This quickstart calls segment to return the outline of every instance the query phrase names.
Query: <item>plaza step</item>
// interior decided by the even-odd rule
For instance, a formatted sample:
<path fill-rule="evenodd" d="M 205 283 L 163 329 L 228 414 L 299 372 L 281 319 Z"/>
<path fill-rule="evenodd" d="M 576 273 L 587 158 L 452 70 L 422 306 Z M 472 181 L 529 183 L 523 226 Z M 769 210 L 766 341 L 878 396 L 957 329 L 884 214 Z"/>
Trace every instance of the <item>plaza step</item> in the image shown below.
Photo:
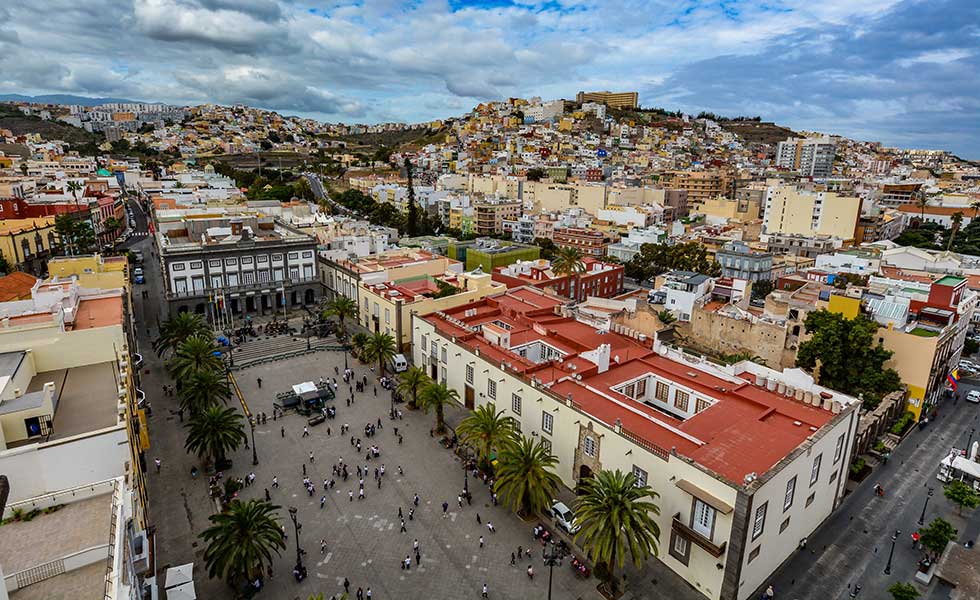
<path fill-rule="evenodd" d="M 308 353 L 337 349 L 339 345 L 335 340 L 311 337 L 308 345 L 305 337 L 280 335 L 276 336 L 252 338 L 246 344 L 234 347 L 234 371 L 258 364 L 281 360 Z"/>

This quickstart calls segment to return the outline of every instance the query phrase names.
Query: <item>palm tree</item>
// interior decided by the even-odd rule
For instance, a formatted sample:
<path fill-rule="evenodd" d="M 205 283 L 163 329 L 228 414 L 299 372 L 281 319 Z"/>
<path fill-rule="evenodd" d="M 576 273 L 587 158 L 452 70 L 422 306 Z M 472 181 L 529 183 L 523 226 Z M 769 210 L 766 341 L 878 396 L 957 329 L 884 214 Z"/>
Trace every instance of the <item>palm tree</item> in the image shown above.
<path fill-rule="evenodd" d="M 192 414 L 187 426 L 189 431 L 185 446 L 185 450 L 196 452 L 199 458 L 209 458 L 217 465 L 223 463 L 227 452 L 236 450 L 246 439 L 242 416 L 233 409 L 214 405 L 204 409 L 198 413 Z"/>
<path fill-rule="evenodd" d="M 512 417 L 504 416 L 504 410 L 497 412 L 493 402 L 480 406 L 462 421 L 457 428 L 457 433 L 461 441 L 474 447 L 477 452 L 478 459 L 485 464 L 489 461 L 490 454 L 495 450 L 500 451 L 515 441 L 516 427 L 516 422 Z"/>
<path fill-rule="evenodd" d="M 964 217 L 963 213 L 957 210 L 951 217 L 951 223 L 952 225 L 949 240 L 947 244 L 947 250 L 948 252 L 951 248 L 956 235 L 963 221 Z"/>
<path fill-rule="evenodd" d="M 66 185 L 67 190 L 71 192 L 74 198 L 75 204 L 78 204 L 78 197 L 77 193 L 83 189 L 82 185 L 76 181 L 72 180 L 69 180 Z"/>
<path fill-rule="evenodd" d="M 408 405 L 415 409 L 419 403 L 419 391 L 425 389 L 431 382 L 430 378 L 422 367 L 414 366 L 408 369 L 399 375 L 399 381 L 396 389 L 404 396 L 410 396 L 411 400 Z"/>
<path fill-rule="evenodd" d="M 427 414 L 430 409 L 435 409 L 436 419 L 436 432 L 441 433 L 445 431 L 444 414 L 444 408 L 450 401 L 458 403 L 459 399 L 459 395 L 457 391 L 449 388 L 444 384 L 438 384 L 434 382 L 423 389 L 419 397 L 420 405 L 423 411 Z"/>
<path fill-rule="evenodd" d="M 925 194 L 920 194 L 915 203 L 920 207 L 920 224 L 925 223 L 924 216 L 924 210 L 928 203 L 928 199 Z"/>
<path fill-rule="evenodd" d="M 974 214 L 973 218 L 975 221 L 978 217 L 978 214 L 980 214 L 980 200 L 976 201 L 975 201 L 968 206 L 974 210 Z"/>
<path fill-rule="evenodd" d="M 586 270 L 586 266 L 582 259 L 582 252 L 576 248 L 570 247 L 559 248 L 552 260 L 552 268 L 557 274 L 568 275 L 584 273 Z"/>
<path fill-rule="evenodd" d="M 579 485 L 582 492 L 575 503 L 576 519 L 581 528 L 575 538 L 597 563 L 603 563 L 607 568 L 609 587 L 615 592 L 615 569 L 623 567 L 627 550 L 636 566 L 640 566 L 649 556 L 658 554 L 659 527 L 650 514 L 659 515 L 660 508 L 646 497 L 655 498 L 659 495 L 646 485 L 639 486 L 634 473 L 624 473 L 618 469 L 614 471 L 601 470 L 595 477 L 583 480 Z"/>
<path fill-rule="evenodd" d="M 358 359 L 362 360 L 366 360 L 364 353 L 370 336 L 363 332 L 358 332 L 352 336 L 351 341 L 353 350 Z"/>
<path fill-rule="evenodd" d="M 219 404 L 226 404 L 231 397 L 231 391 L 227 380 L 223 372 L 214 370 L 204 370 L 193 374 L 183 384 L 179 393 L 181 409 L 188 410 L 192 415 L 209 407 Z"/>
<path fill-rule="evenodd" d="M 160 335 L 153 343 L 153 347 L 160 357 L 175 350 L 179 345 L 190 337 L 207 334 L 210 330 L 200 315 L 193 313 L 186 312 L 178 314 L 163 322 L 160 327 Z"/>
<path fill-rule="evenodd" d="M 379 367 L 379 374 L 384 377 L 384 367 L 386 363 L 393 359 L 397 352 L 397 346 L 395 340 L 390 334 L 378 332 L 369 337 L 364 349 L 364 355 L 367 360 L 377 360 Z"/>
<path fill-rule="evenodd" d="M 356 319 L 358 312 L 358 307 L 355 301 L 349 298 L 338 295 L 331 300 L 327 305 L 323 313 L 323 317 L 326 318 L 333 316 L 337 317 L 341 336 L 342 339 L 346 340 L 346 333 L 345 319 L 351 318 Z"/>
<path fill-rule="evenodd" d="M 271 565 L 274 551 L 278 556 L 285 547 L 284 534 L 274 513 L 279 507 L 258 499 L 253 499 L 246 502 L 235 500 L 230 503 L 226 511 L 209 516 L 211 526 L 199 535 L 208 544 L 203 555 L 210 578 L 224 577 L 233 587 L 237 588 L 263 575 L 267 566 Z"/>
<path fill-rule="evenodd" d="M 536 442 L 526 437 L 522 437 L 502 449 L 498 458 L 498 465 L 495 471 L 494 491 L 498 493 L 505 504 L 520 514 L 529 515 L 547 510 L 561 482 L 560 478 L 553 472 L 558 459 L 551 454 L 541 441 Z"/>
<path fill-rule="evenodd" d="M 169 370 L 173 378 L 182 384 L 194 374 L 203 371 L 224 371 L 221 358 L 215 354 L 217 350 L 213 340 L 203 335 L 198 335 L 185 340 L 178 346 L 174 355 L 168 366 Z"/>

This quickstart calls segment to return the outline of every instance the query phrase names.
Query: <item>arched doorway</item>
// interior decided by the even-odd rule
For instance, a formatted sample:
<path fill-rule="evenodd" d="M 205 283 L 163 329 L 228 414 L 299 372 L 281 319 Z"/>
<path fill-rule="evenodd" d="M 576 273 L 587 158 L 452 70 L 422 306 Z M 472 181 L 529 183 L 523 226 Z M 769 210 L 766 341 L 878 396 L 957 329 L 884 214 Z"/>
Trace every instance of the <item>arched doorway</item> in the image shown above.
<path fill-rule="evenodd" d="M 189 312 L 189 309 L 187 305 L 180 305 L 177 310 L 178 313 L 185 313 Z"/>
<path fill-rule="evenodd" d="M 591 478 L 594 475 L 590 467 L 586 465 L 581 465 L 579 471 L 579 480 Z"/>
<path fill-rule="evenodd" d="M 315 295 L 313 289 L 307 289 L 305 292 L 305 299 L 304 303 L 307 305 L 312 305 L 315 301 Z"/>
<path fill-rule="evenodd" d="M 254 296 L 247 296 L 245 304 L 246 311 L 250 312 L 254 312 L 256 309 Z"/>
<path fill-rule="evenodd" d="M 298 292 L 294 290 L 291 293 L 291 305 L 296 307 L 299 303 L 299 299 Z"/>
<path fill-rule="evenodd" d="M 205 304 L 203 303 L 199 303 L 195 305 L 195 313 L 201 315 L 205 314 Z"/>

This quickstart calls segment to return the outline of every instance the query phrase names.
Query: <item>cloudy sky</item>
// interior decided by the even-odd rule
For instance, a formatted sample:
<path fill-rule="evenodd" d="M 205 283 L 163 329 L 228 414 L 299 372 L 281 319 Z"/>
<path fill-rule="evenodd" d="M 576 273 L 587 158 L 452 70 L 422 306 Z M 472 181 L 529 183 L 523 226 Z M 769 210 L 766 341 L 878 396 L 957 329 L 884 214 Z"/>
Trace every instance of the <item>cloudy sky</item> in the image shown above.
<path fill-rule="evenodd" d="M 900 146 L 950 149 L 968 158 L 980 159 L 980 0 L 625 0 L 422 0 L 407 3 L 390 0 L 319 2 L 260 0 L 34 0 L 0 3 L 0 93 L 68 93 L 184 103 L 242 103 L 326 120 L 350 122 L 417 121 L 463 113 L 480 101 L 514 96 L 571 97 L 580 89 L 638 89 L 642 105 L 733 115 L 758 115 L 795 128 L 828 131 Z"/>

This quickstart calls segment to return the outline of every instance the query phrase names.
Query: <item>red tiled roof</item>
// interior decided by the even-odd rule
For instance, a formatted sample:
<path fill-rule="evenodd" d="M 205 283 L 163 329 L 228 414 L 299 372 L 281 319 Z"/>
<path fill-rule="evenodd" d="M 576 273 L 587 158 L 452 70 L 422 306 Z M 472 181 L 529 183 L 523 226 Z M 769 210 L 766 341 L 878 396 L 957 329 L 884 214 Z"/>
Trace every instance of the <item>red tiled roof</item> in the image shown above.
<path fill-rule="evenodd" d="M 15 271 L 5 276 L 0 277 L 0 302 L 5 302 L 15 300 L 27 299 L 31 297 L 31 290 L 38 280 L 30 274 L 18 271 Z"/>

